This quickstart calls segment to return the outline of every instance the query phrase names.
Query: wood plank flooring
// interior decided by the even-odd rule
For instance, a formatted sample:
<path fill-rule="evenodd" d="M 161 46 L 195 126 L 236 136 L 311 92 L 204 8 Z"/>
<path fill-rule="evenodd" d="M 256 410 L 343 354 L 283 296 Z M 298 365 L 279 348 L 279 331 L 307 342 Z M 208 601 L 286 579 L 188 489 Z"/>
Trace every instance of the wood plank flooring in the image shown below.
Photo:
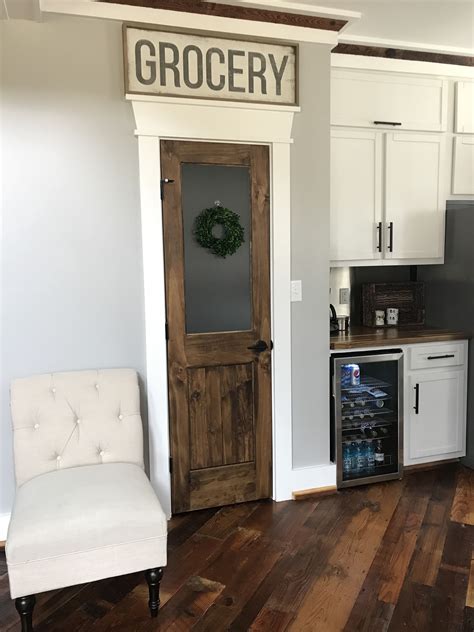
<path fill-rule="evenodd" d="M 474 472 L 455 463 L 429 471 L 420 471 L 405 476 L 404 480 L 351 489 L 329 497 L 282 503 L 256 502 L 180 515 L 171 520 L 169 538 L 169 563 L 161 586 L 162 607 L 156 621 L 148 618 L 147 589 L 141 573 L 39 595 L 35 612 L 36 632 L 164 632 L 225 632 L 286 632 L 474 632 Z M 0 552 L 0 631 L 20 631 L 16 613 L 8 593 L 8 580 L 4 554 Z"/>

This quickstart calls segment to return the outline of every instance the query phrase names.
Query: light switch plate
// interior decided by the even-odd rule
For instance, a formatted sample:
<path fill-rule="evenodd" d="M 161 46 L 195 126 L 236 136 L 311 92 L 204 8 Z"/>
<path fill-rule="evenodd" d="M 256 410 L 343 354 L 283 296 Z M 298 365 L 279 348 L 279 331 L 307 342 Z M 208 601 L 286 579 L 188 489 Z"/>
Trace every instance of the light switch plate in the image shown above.
<path fill-rule="evenodd" d="M 302 301 L 302 281 L 300 280 L 292 280 L 291 283 L 291 302 L 297 302 Z"/>
<path fill-rule="evenodd" d="M 342 305 L 346 305 L 350 303 L 350 289 L 348 288 L 340 288 L 339 293 L 339 304 Z"/>

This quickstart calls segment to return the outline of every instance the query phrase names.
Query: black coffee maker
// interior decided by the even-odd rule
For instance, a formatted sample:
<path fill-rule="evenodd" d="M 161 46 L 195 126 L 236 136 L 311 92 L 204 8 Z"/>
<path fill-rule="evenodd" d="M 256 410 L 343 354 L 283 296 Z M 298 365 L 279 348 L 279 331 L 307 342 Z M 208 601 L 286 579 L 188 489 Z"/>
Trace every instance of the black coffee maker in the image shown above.
<path fill-rule="evenodd" d="M 330 311 L 330 334 L 334 334 L 339 332 L 339 327 L 337 315 L 336 311 L 333 305 L 331 304 L 329 305 Z"/>

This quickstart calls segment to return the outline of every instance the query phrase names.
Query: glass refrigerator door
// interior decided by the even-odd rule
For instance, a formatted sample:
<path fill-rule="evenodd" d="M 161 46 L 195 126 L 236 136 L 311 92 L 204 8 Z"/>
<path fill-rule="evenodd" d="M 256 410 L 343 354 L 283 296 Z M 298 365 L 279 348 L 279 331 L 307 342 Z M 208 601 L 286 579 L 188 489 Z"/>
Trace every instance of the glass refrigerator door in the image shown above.
<path fill-rule="evenodd" d="M 402 352 L 379 355 L 339 358 L 335 359 L 334 371 L 335 385 L 336 453 L 338 486 L 343 487 L 400 477 L 403 465 L 402 445 L 403 389 Z"/>

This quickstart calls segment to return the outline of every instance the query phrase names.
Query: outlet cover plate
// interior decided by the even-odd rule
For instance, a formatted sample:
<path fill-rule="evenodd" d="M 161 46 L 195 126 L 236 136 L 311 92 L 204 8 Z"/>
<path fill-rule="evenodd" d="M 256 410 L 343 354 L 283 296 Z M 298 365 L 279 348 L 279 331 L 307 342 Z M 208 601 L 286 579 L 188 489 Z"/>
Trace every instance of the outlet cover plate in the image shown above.
<path fill-rule="evenodd" d="M 291 283 L 291 302 L 298 302 L 302 301 L 302 281 L 300 280 L 292 280 Z"/>

